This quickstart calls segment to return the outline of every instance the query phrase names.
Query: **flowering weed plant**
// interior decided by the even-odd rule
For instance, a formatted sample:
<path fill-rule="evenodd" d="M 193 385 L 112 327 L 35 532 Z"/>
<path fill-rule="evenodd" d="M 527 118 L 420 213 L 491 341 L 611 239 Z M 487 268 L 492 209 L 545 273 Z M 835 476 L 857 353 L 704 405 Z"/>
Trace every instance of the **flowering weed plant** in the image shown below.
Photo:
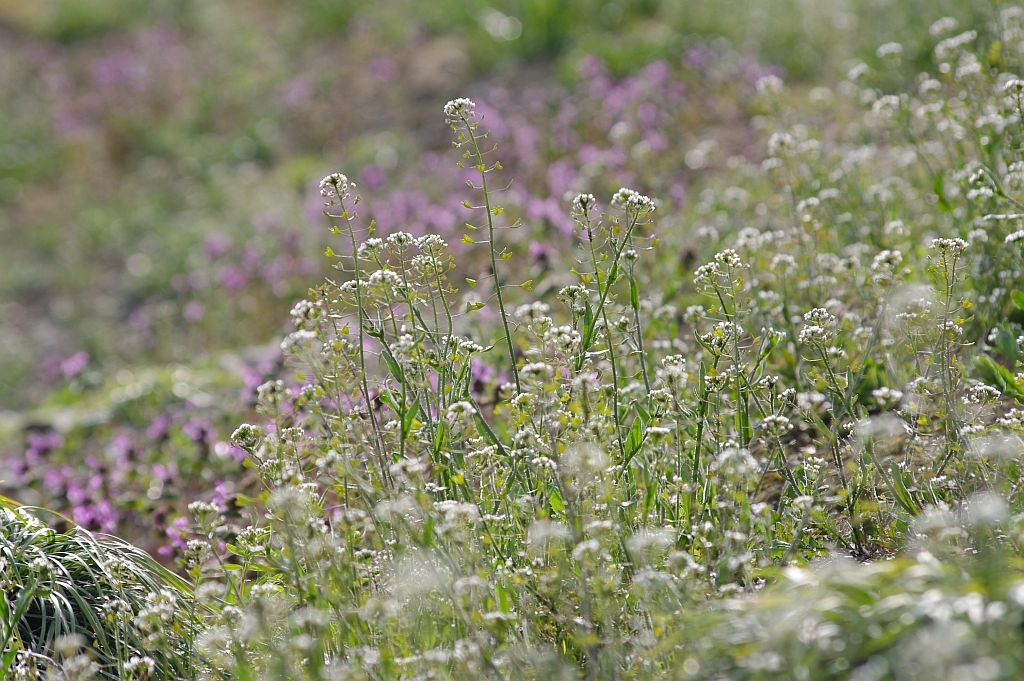
<path fill-rule="evenodd" d="M 1021 158 L 1024 12 L 1010 6 L 983 36 L 946 18 L 933 25 L 935 75 L 920 74 L 912 92 L 890 93 L 905 48 L 894 42 L 879 47 L 875 69 L 857 64 L 836 90 L 867 112 L 837 132 L 826 115 L 837 93 L 814 88 L 811 115 L 798 108 L 777 75 L 760 74 L 748 103 L 764 136 L 764 159 L 732 157 L 689 207 L 631 189 L 603 190 L 607 178 L 574 177 L 563 218 L 545 217 L 563 228 L 556 250 L 524 276 L 516 241 L 525 227 L 483 108 L 463 97 L 444 106 L 466 192 L 458 247 L 430 230 L 378 229 L 349 176 L 330 174 L 318 186 L 333 240 L 325 253 L 336 273 L 292 308 L 292 331 L 280 345 L 296 381 L 271 380 L 257 389 L 262 423 L 239 426 L 232 438 L 263 487 L 259 499 L 238 498 L 247 526 L 220 500 L 196 502 L 182 561 L 205 620 L 183 673 L 211 679 L 646 679 L 683 678 L 1014 679 L 1022 672 L 1021 469 L 1024 389 Z M 687 167 L 698 171 L 716 147 L 705 144 L 685 154 Z M 642 182 L 653 135 L 629 162 Z"/>
<path fill-rule="evenodd" d="M 919 656 L 952 631 L 965 643 L 938 672 L 1013 677 L 1021 661 L 995 652 L 1015 638 L 1019 588 L 1007 561 L 1015 551 L 1020 417 L 1009 405 L 1017 365 L 978 360 L 1003 380 L 992 384 L 973 377 L 974 337 L 1009 312 L 1010 293 L 992 288 L 1002 269 L 979 270 L 973 251 L 993 235 L 975 225 L 1020 217 L 974 212 L 977 200 L 1015 201 L 1008 191 L 957 195 L 954 179 L 975 187 L 997 172 L 935 171 L 936 167 L 983 164 L 950 122 L 924 133 L 885 123 L 911 103 L 850 81 L 843 87 L 874 106 L 867 120 L 890 135 L 907 134 L 907 146 L 824 148 L 805 126 L 788 126 L 778 81 L 758 88 L 775 130 L 756 176 L 747 165 L 752 190 L 776 192 L 754 211 L 762 226 L 733 231 L 713 189 L 696 208 L 713 222 L 698 230 L 696 247 L 714 247 L 683 295 L 705 300 L 682 311 L 649 288 L 664 260 L 658 201 L 625 187 L 602 203 L 586 192 L 572 200 L 575 264 L 543 282 L 517 280 L 507 240 L 520 223 L 505 218 L 498 153 L 472 100 L 456 99 L 444 107 L 474 199 L 462 244 L 484 251 L 489 266 L 479 277 L 456 279 L 454 258 L 439 235 L 375 234 L 375 224 L 361 220 L 358 189 L 344 174 L 325 177 L 320 188 L 339 248 L 327 250 L 341 276 L 315 289 L 292 312 L 295 330 L 282 344 L 302 389 L 271 381 L 259 389 L 266 425 L 243 425 L 232 437 L 264 480 L 265 517 L 235 536 L 212 508 L 196 519 L 204 558 L 192 561 L 192 574 L 230 604 L 202 637 L 210 678 L 718 678 L 764 678 L 784 671 L 801 678 L 918 678 L 898 651 Z M 1020 125 L 998 61 L 983 91 L 1008 137 Z M 977 71 L 942 69 L 950 49 L 967 49 L 964 37 L 935 48 L 946 83 L 925 90 L 954 90 Z M 961 157 L 916 163 L 949 140 Z M 1006 46 L 1020 16 L 1007 10 L 999 26 Z M 852 563 L 893 558 L 905 551 L 916 557 L 867 568 Z M 840 567 L 813 572 L 801 567 L 827 556 Z M 798 600 L 819 592 L 828 606 L 801 606 Z M 1019 267 L 1013 251 L 985 253 Z M 771 581 L 770 596 L 749 600 Z"/>

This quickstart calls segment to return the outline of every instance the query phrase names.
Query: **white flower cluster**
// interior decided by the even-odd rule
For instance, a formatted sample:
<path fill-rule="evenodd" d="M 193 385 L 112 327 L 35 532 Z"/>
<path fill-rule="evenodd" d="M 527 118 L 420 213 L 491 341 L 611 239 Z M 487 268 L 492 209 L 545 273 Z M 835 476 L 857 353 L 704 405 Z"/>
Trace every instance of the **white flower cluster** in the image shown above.
<path fill-rule="evenodd" d="M 319 186 L 321 196 L 327 199 L 324 205 L 327 207 L 341 203 L 350 196 L 350 190 L 356 186 L 355 183 L 350 181 L 346 175 L 339 173 L 334 173 L 327 176 L 322 179 Z"/>
<path fill-rule="evenodd" d="M 474 102 L 467 98 L 457 98 L 446 103 L 444 107 L 444 114 L 448 123 L 453 126 L 457 126 L 461 122 L 469 122 L 475 112 L 476 106 Z"/>
<path fill-rule="evenodd" d="M 826 341 L 831 335 L 827 327 L 835 323 L 836 317 L 823 308 L 815 308 L 804 314 L 804 319 L 807 325 L 801 330 L 798 339 L 801 344 L 817 345 Z"/>
<path fill-rule="evenodd" d="M 643 217 L 654 211 L 656 207 L 654 200 L 631 189 L 622 186 L 613 196 L 612 201 L 612 205 L 626 211 L 639 217 Z"/>
<path fill-rule="evenodd" d="M 964 239 L 958 238 L 937 238 L 932 241 L 931 247 L 937 250 L 943 255 L 948 258 L 957 258 L 965 252 L 969 244 Z"/>
<path fill-rule="evenodd" d="M 593 194 L 583 193 L 578 195 L 573 199 L 572 206 L 572 211 L 573 215 L 582 218 L 587 217 L 591 211 L 595 209 L 596 205 L 596 200 Z"/>
<path fill-rule="evenodd" d="M 1008 245 L 1015 243 L 1018 241 L 1024 240 L 1024 229 L 1012 233 L 1006 236 L 1003 242 Z"/>
<path fill-rule="evenodd" d="M 162 589 L 156 592 L 149 593 L 147 597 L 147 605 L 140 609 L 135 618 L 135 624 L 142 631 L 148 633 L 157 633 L 172 623 L 174 619 L 177 605 L 177 597 L 173 591 L 166 589 Z"/>

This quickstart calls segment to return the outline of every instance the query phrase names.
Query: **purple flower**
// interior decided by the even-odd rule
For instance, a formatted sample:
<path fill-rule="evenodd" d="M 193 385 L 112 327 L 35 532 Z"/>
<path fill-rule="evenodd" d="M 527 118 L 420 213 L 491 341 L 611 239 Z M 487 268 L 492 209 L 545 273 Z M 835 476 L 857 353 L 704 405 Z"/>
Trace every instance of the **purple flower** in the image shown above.
<path fill-rule="evenodd" d="M 219 232 L 215 232 L 207 236 L 204 243 L 204 249 L 207 256 L 212 259 L 218 258 L 225 254 L 231 247 L 232 243 L 231 238 L 226 234 Z"/>
<path fill-rule="evenodd" d="M 235 496 L 222 481 L 217 480 L 214 485 L 215 489 L 211 499 L 211 503 L 218 507 L 223 512 L 227 510 L 229 505 L 228 502 Z"/>
<path fill-rule="evenodd" d="M 210 442 L 216 437 L 216 430 L 209 419 L 192 418 L 183 425 L 181 429 L 183 434 L 198 444 L 209 446 Z"/>
<path fill-rule="evenodd" d="M 565 194 L 573 189 L 580 176 L 578 171 L 568 160 L 560 159 L 549 166 L 547 177 L 547 181 L 549 192 L 552 197 L 560 198 Z"/>
<path fill-rule="evenodd" d="M 189 519 L 183 516 L 179 516 L 170 522 L 164 532 L 170 541 L 170 544 L 166 546 L 161 546 L 158 550 L 159 555 L 168 556 L 176 549 L 183 550 L 187 544 L 187 530 L 190 523 Z"/>
<path fill-rule="evenodd" d="M 92 519 L 95 526 L 101 531 L 107 533 L 114 533 L 117 529 L 119 515 L 116 509 L 109 500 L 105 499 L 93 507 L 93 515 Z"/>
<path fill-rule="evenodd" d="M 178 468 L 176 463 L 172 461 L 165 465 L 161 463 L 153 464 L 152 471 L 153 476 L 165 484 L 170 483 L 178 474 Z"/>
<path fill-rule="evenodd" d="M 56 352 L 51 352 L 44 356 L 37 367 L 37 374 L 41 380 L 48 383 L 56 380 L 61 377 L 62 373 L 60 367 L 63 358 L 61 354 Z"/>
<path fill-rule="evenodd" d="M 549 261 L 552 251 L 550 244 L 538 242 L 534 240 L 529 243 L 529 251 L 531 259 L 535 262 L 545 262 Z"/>
<path fill-rule="evenodd" d="M 707 45 L 699 44 L 687 51 L 684 55 L 682 60 L 685 67 L 692 71 L 705 71 L 713 64 L 715 59 L 713 54 Z"/>
<path fill-rule="evenodd" d="M 153 440 L 162 440 L 166 438 L 169 432 L 170 418 L 164 414 L 160 414 L 153 419 L 147 428 L 146 435 Z"/>
<path fill-rule="evenodd" d="M 87 496 L 86 490 L 79 486 L 78 481 L 75 481 L 69 485 L 67 491 L 67 501 L 74 506 L 76 506 L 84 503 L 88 497 Z"/>
<path fill-rule="evenodd" d="M 139 58 L 138 54 L 129 49 L 120 48 L 105 56 L 93 61 L 90 70 L 93 82 L 98 89 L 111 89 L 124 86 L 134 90 L 144 89 L 148 83 L 149 73 L 146 66 Z"/>
<path fill-rule="evenodd" d="M 65 442 L 63 436 L 54 431 L 41 432 L 35 431 L 28 431 L 26 434 L 26 444 L 25 459 L 34 463 L 38 457 L 62 446 Z"/>
<path fill-rule="evenodd" d="M 88 353 L 83 350 L 79 351 L 64 359 L 60 364 L 60 369 L 62 374 L 69 379 L 76 377 L 85 369 L 88 364 L 90 357 Z"/>
<path fill-rule="evenodd" d="M 389 57 L 381 56 L 373 59 L 369 62 L 368 67 L 371 74 L 380 82 L 391 82 L 397 78 L 399 70 L 397 62 Z"/>
<path fill-rule="evenodd" d="M 658 119 L 658 108 L 653 102 L 644 102 L 638 107 L 637 114 L 638 119 L 645 128 L 649 128 L 655 125 Z"/>
<path fill-rule="evenodd" d="M 60 492 L 66 483 L 65 478 L 61 470 L 52 468 L 47 470 L 43 477 L 43 483 L 46 489 L 52 494 L 60 494 Z"/>
<path fill-rule="evenodd" d="M 201 321 L 205 315 L 206 311 L 205 307 L 201 302 L 193 300 L 189 302 L 184 306 L 183 313 L 184 318 L 188 321 L 194 323 Z"/>
<path fill-rule="evenodd" d="M 364 167 L 360 172 L 358 178 L 360 185 L 370 190 L 377 190 L 386 185 L 388 178 L 386 171 L 376 164 L 371 164 Z"/>
<path fill-rule="evenodd" d="M 642 69 L 640 74 L 642 78 L 651 84 L 657 87 L 662 87 L 667 83 L 671 74 L 671 70 L 668 63 L 663 60 L 658 60 L 648 64 Z"/>
<path fill-rule="evenodd" d="M 217 273 L 217 279 L 220 286 L 229 291 L 234 292 L 240 291 L 248 285 L 249 281 L 248 277 L 242 269 L 233 265 L 227 265 L 220 268 Z"/>

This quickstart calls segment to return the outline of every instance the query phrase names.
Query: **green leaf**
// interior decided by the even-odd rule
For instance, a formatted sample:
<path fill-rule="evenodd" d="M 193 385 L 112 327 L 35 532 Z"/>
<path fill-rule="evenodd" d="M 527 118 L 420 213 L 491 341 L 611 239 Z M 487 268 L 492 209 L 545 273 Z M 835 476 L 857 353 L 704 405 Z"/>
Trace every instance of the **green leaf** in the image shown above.
<path fill-rule="evenodd" d="M 1018 309 L 1024 310 L 1024 292 L 1015 290 L 1011 292 L 1011 297 Z"/>
<path fill-rule="evenodd" d="M 622 464 L 624 468 L 640 450 L 645 439 L 646 432 L 644 426 L 643 419 L 638 415 L 634 420 L 632 425 L 624 447 L 625 451 L 625 458 Z"/>
<path fill-rule="evenodd" d="M 1021 386 L 1012 372 L 996 362 L 990 356 L 982 355 L 975 360 L 975 366 L 983 380 L 1007 395 L 1013 397 L 1019 401 L 1024 403 L 1024 386 Z"/>
<path fill-rule="evenodd" d="M 640 418 L 642 419 L 645 426 L 649 424 L 650 420 L 650 415 L 648 411 L 638 402 L 634 402 L 634 405 Z"/>
<path fill-rule="evenodd" d="M 406 410 L 402 423 L 402 431 L 401 435 L 402 439 L 407 438 L 410 432 L 419 409 L 419 397 L 417 396 L 412 405 Z"/>
<path fill-rule="evenodd" d="M 399 383 L 404 383 L 404 375 L 401 368 L 393 356 L 389 349 L 385 346 L 383 349 L 382 355 L 389 368 L 390 372 Z"/>
<path fill-rule="evenodd" d="M 435 460 L 446 444 L 447 442 L 448 428 L 447 424 L 444 420 L 438 421 L 438 427 L 435 436 L 433 447 L 433 453 Z"/>
<path fill-rule="evenodd" d="M 1021 335 L 1020 328 L 1016 325 L 1011 325 L 1003 321 L 994 331 L 994 337 L 991 342 L 998 354 L 1011 362 L 1024 362 L 1024 353 L 1021 352 L 1017 343 L 1017 338 Z"/>
<path fill-rule="evenodd" d="M 907 488 L 903 477 L 903 473 L 894 461 L 890 466 L 896 500 L 905 510 L 913 515 L 917 515 L 921 512 L 916 502 Z"/>
<path fill-rule="evenodd" d="M 502 583 L 498 583 L 496 589 L 498 597 L 499 608 L 501 612 L 508 614 L 512 612 L 511 603 L 511 599 L 507 589 Z"/>
<path fill-rule="evenodd" d="M 633 310 L 638 311 L 640 310 L 639 291 L 635 278 L 630 277 L 630 301 Z"/>
<path fill-rule="evenodd" d="M 378 398 L 382 403 L 388 407 L 397 414 L 399 410 L 395 405 L 395 403 L 389 391 L 383 390 L 379 393 Z"/>
<path fill-rule="evenodd" d="M 593 342 L 593 338 L 595 331 L 595 319 L 593 311 L 588 299 L 585 304 L 584 317 L 584 329 L 580 355 L 581 361 L 583 356 L 588 350 Z"/>
<path fill-rule="evenodd" d="M 565 506 L 559 490 L 557 487 L 552 487 L 549 502 L 551 509 L 557 513 L 561 514 L 565 514 Z"/>
<path fill-rule="evenodd" d="M 433 546 L 435 536 L 433 515 L 428 513 L 425 519 L 422 540 L 424 546 Z"/>

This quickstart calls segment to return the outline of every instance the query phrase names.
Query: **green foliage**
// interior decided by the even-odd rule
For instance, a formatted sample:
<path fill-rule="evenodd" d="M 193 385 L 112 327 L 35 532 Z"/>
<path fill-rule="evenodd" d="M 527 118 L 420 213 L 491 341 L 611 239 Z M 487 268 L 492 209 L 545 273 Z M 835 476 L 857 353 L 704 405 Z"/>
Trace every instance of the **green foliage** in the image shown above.
<path fill-rule="evenodd" d="M 98 539 L 81 529 L 59 534 L 38 520 L 27 508 L 8 505 L 0 508 L 0 580 L 3 586 L 0 598 L 0 673 L 4 678 L 113 679 L 192 679 L 195 670 L 194 645 L 197 624 L 191 594 L 184 582 L 137 548 L 113 538 Z M 152 676 L 143 670 L 151 665 Z"/>

